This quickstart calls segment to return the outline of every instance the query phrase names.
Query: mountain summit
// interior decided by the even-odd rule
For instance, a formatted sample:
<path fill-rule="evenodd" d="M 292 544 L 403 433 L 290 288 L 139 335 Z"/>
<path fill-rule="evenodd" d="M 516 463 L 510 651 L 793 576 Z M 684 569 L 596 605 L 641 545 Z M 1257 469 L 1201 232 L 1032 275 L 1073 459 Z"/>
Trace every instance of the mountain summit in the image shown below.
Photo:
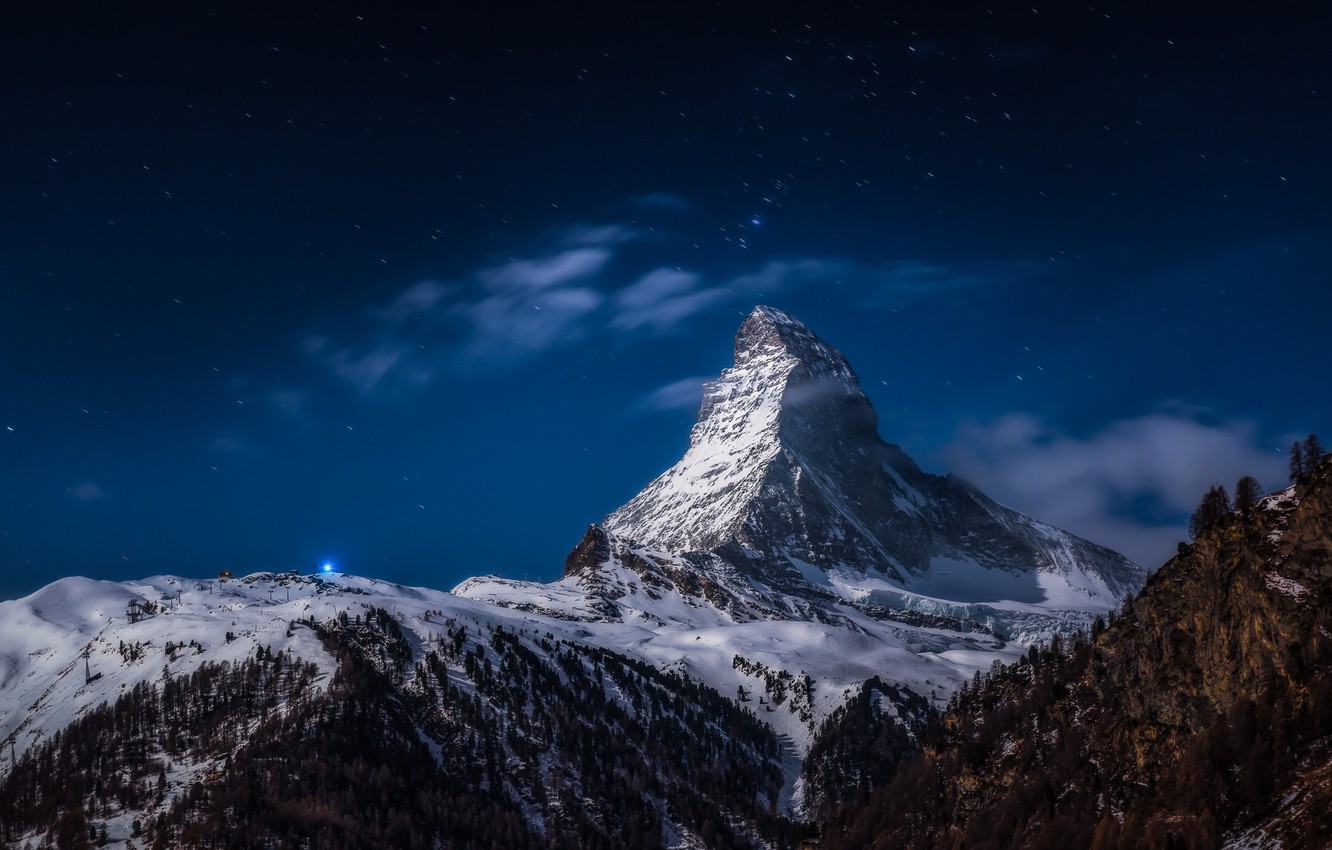
<path fill-rule="evenodd" d="M 1143 583 L 1144 571 L 1119 554 L 1039 522 L 995 502 L 959 479 L 926 474 L 899 447 L 884 442 L 877 433 L 877 415 L 846 358 L 787 312 L 760 305 L 744 320 L 735 339 L 735 364 L 707 385 L 685 457 L 601 523 L 605 531 L 623 541 L 667 553 L 712 555 L 751 581 L 786 593 L 823 595 L 836 592 L 843 579 L 877 578 L 900 589 L 968 603 L 1009 601 L 1075 608 L 1108 608 Z"/>
<path fill-rule="evenodd" d="M 764 544 L 779 527 L 789 540 L 795 525 L 805 532 L 832 519 L 822 509 L 812 516 L 757 517 L 793 497 L 806 502 L 820 497 L 820 485 L 839 485 L 846 476 L 874 461 L 865 450 L 876 438 L 876 416 L 847 360 L 787 313 L 759 306 L 745 319 L 735 340 L 735 365 L 704 387 L 703 403 L 685 457 L 624 506 L 607 517 L 603 524 L 610 532 L 662 550 L 677 552 L 715 550 L 731 545 Z M 791 552 L 821 565 L 840 555 L 819 544 Z M 853 534 L 854 545 L 865 544 L 864 535 Z M 889 555 L 880 551 L 878 561 L 889 562 Z"/>

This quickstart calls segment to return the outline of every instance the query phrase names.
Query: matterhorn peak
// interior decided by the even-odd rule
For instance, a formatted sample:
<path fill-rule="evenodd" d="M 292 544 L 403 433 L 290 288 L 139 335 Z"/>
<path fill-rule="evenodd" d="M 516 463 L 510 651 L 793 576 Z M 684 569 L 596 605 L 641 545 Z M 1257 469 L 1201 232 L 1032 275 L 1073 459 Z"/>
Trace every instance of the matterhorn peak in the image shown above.
<path fill-rule="evenodd" d="M 954 479 L 924 473 L 903 451 L 878 437 L 876 414 L 846 358 L 788 312 L 760 305 L 745 318 L 735 338 L 735 364 L 704 385 L 703 400 L 685 457 L 603 521 L 603 527 L 622 542 L 656 551 L 718 559 L 755 583 L 785 592 L 825 594 L 831 587 L 831 572 L 878 577 L 907 589 L 937 583 L 935 573 L 955 576 L 958 563 L 1025 578 L 1017 583 L 1032 601 L 1043 597 L 1035 573 L 1058 573 L 1073 582 L 1089 604 L 1111 604 L 1142 581 L 1142 570 L 1118 554 L 1049 527 L 1001 505 Z"/>
<path fill-rule="evenodd" d="M 619 535 L 665 551 L 705 551 L 748 537 L 743 529 L 776 461 L 810 438 L 838 443 L 876 441 L 874 412 L 846 358 L 788 313 L 760 305 L 744 320 L 736 337 L 734 365 L 704 387 L 702 404 L 686 456 L 629 503 L 605 519 L 606 528 Z"/>
<path fill-rule="evenodd" d="M 712 443 L 719 439 L 731 440 L 743 434 L 751 442 L 756 439 L 776 441 L 792 429 L 777 427 L 802 413 L 810 413 L 813 403 L 841 399 L 847 412 L 856 412 L 860 426 L 874 433 L 875 417 L 856 375 L 843 355 L 789 313 L 767 306 L 758 306 L 745 318 L 735 338 L 734 365 L 704 387 L 703 400 L 691 444 Z M 835 411 L 823 410 L 820 415 L 836 417 Z"/>
<path fill-rule="evenodd" d="M 735 339 L 735 368 L 742 368 L 751 364 L 774 361 L 795 361 L 808 372 L 821 377 L 833 377 L 846 382 L 858 390 L 859 382 L 843 355 L 819 338 L 813 331 L 790 314 L 775 308 L 759 305 L 751 312 L 741 325 Z"/>
<path fill-rule="evenodd" d="M 741 325 L 735 340 L 736 363 L 777 350 L 793 352 L 804 352 L 826 347 L 808 327 L 788 313 L 771 307 L 761 305 L 754 308 Z"/>

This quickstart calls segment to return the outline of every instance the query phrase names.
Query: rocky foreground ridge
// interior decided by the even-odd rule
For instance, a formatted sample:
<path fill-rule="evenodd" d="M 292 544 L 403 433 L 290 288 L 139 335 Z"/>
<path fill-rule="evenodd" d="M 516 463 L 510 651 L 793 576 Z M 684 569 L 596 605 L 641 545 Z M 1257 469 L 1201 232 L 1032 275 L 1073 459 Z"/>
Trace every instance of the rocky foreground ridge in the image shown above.
<path fill-rule="evenodd" d="M 1323 848 L 1332 846 L 1332 588 L 1332 463 L 1325 461 L 1293 487 L 1264 499 L 1254 510 L 1229 512 L 1153 574 L 1140 594 L 1088 636 L 1032 651 L 1017 663 L 981 676 L 958 695 L 941 719 L 921 730 L 924 751 L 866 800 L 854 801 L 825 833 L 824 848 L 1068 848 Z"/>

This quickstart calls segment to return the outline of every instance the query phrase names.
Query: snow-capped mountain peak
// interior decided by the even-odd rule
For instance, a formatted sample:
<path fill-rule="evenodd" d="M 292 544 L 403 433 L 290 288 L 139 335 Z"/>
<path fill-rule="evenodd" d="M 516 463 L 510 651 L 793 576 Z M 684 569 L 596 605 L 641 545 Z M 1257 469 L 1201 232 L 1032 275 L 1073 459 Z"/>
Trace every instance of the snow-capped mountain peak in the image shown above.
<path fill-rule="evenodd" d="M 603 522 L 604 529 L 635 546 L 677 554 L 707 555 L 722 572 L 733 571 L 764 587 L 805 596 L 846 596 L 839 574 L 862 586 L 865 579 L 882 580 L 888 586 L 935 595 L 942 584 L 951 600 L 967 584 L 981 596 L 958 601 L 1057 602 L 1059 607 L 1107 608 L 1143 581 L 1144 571 L 1121 556 L 1001 506 L 959 480 L 924 473 L 902 450 L 879 439 L 876 414 L 847 358 L 788 313 L 760 305 L 743 321 L 735 341 L 735 364 L 705 386 L 703 402 L 684 457 Z"/>
<path fill-rule="evenodd" d="M 849 391 L 860 392 L 858 379 L 841 353 L 824 342 L 810 329 L 790 314 L 771 307 L 760 305 L 751 312 L 741 325 L 735 340 L 735 368 L 744 368 L 781 359 L 799 364 L 824 379 L 844 382 Z"/>
<path fill-rule="evenodd" d="M 655 548 L 674 552 L 712 550 L 740 537 L 752 506 L 765 485 L 769 469 L 782 452 L 792 432 L 803 430 L 798 421 L 803 409 L 837 406 L 862 440 L 874 434 L 874 415 L 856 376 L 843 356 L 790 315 L 769 307 L 757 307 L 742 324 L 735 343 L 735 365 L 705 385 L 698 421 L 692 430 L 690 446 L 683 459 L 605 521 L 607 530 Z"/>

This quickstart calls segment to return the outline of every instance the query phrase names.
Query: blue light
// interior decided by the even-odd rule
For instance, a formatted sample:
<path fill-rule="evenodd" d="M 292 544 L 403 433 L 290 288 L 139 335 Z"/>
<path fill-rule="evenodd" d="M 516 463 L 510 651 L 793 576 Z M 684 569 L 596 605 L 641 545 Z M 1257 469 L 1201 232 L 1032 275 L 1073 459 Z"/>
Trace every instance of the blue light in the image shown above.
<path fill-rule="evenodd" d="M 324 563 L 322 566 L 322 570 L 325 572 L 331 572 L 333 568 L 332 563 Z"/>

